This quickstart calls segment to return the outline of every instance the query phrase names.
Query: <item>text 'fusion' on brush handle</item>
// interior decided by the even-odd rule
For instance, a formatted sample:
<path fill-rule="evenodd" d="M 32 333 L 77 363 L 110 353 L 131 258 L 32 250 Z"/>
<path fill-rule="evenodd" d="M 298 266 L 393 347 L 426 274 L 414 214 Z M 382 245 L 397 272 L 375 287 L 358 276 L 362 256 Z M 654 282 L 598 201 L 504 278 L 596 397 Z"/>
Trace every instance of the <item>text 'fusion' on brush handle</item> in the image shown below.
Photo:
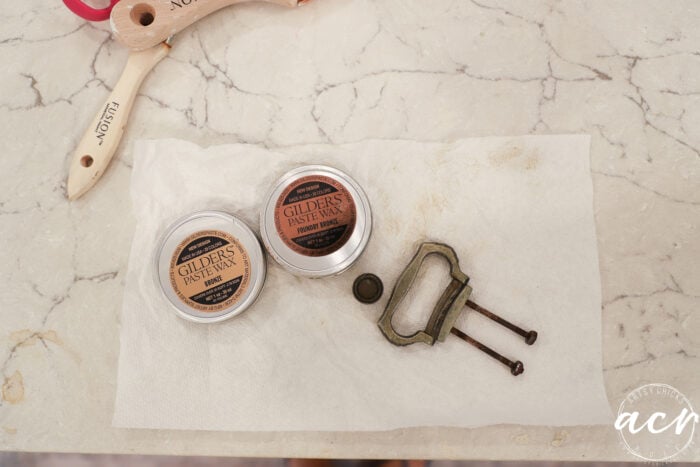
<path fill-rule="evenodd" d="M 111 18 L 111 26 L 117 40 L 133 50 L 142 50 L 156 44 L 177 33 L 202 18 L 222 8 L 232 5 L 256 0 L 122 0 L 113 7 Z M 294 7 L 307 2 L 309 0 L 257 0 L 290 7 Z"/>
<path fill-rule="evenodd" d="M 91 123 L 77 147 L 72 160 L 67 185 L 67 195 L 70 200 L 77 199 L 90 189 L 100 178 L 108 166 L 120 142 L 130 114 L 136 95 L 143 80 L 155 65 L 168 54 L 170 47 L 167 43 L 162 43 L 145 51 L 131 52 L 123 72 L 112 92 Z"/>

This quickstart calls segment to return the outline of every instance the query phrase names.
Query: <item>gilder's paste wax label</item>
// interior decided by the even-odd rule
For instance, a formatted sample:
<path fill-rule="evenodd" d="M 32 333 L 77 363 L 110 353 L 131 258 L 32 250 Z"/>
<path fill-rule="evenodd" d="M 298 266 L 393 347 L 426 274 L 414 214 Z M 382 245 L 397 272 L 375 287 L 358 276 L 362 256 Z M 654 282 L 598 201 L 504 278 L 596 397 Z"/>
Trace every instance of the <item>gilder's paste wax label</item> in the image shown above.
<path fill-rule="evenodd" d="M 295 252 L 308 256 L 324 256 L 335 252 L 345 244 L 353 233 L 356 221 L 356 206 L 351 194 L 342 183 L 329 177 L 318 175 L 313 175 L 298 179 L 289 185 L 278 198 L 275 208 L 275 225 L 278 233 L 284 243 Z"/>
<path fill-rule="evenodd" d="M 239 241 L 228 233 L 216 230 L 208 230 L 194 233 L 181 242 L 175 250 L 171 259 L 169 272 L 171 285 L 178 296 L 185 304 L 198 311 L 205 312 L 216 312 L 226 309 L 238 302 L 245 293 L 250 283 L 250 258 L 248 253 Z"/>

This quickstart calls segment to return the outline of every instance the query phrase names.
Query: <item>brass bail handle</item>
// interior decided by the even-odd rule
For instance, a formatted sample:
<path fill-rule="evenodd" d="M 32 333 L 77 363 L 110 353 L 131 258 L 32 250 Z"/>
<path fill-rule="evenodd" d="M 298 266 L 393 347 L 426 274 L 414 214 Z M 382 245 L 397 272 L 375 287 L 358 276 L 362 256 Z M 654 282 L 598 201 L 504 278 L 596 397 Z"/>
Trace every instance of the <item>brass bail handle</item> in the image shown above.
<path fill-rule="evenodd" d="M 394 345 L 404 346 L 420 342 L 431 345 L 444 341 L 449 334 L 453 334 L 510 368 L 511 373 L 515 376 L 524 373 L 524 364 L 518 360 L 514 361 L 505 357 L 462 331 L 453 326 L 463 310 L 467 307 L 483 315 L 524 338 L 527 345 L 533 345 L 539 335 L 533 330 L 528 331 L 507 321 L 489 310 L 469 300 L 472 290 L 468 283 L 470 278 L 460 270 L 458 258 L 454 250 L 447 245 L 439 243 L 423 243 L 408 265 L 398 279 L 387 305 L 378 322 L 378 326 L 386 338 Z M 450 263 L 450 275 L 452 280 L 442 294 L 431 314 L 426 329 L 407 336 L 400 334 L 393 328 L 392 320 L 398 306 L 405 297 L 412 286 L 425 259 L 432 253 L 443 257 Z"/>
<path fill-rule="evenodd" d="M 457 318 L 464 308 L 471 292 L 471 288 L 467 284 L 470 278 L 460 270 L 458 258 L 455 252 L 450 246 L 441 243 L 427 242 L 422 244 L 410 262 L 397 280 L 388 303 L 378 322 L 378 326 L 386 338 L 394 345 L 404 346 L 416 343 L 423 343 L 432 345 L 437 341 L 443 341 L 450 332 Z M 445 258 L 449 262 L 451 281 L 433 310 L 426 329 L 407 336 L 399 333 L 393 328 L 392 319 L 399 305 L 405 297 L 413 284 L 425 259 L 431 255 L 438 255 Z"/>

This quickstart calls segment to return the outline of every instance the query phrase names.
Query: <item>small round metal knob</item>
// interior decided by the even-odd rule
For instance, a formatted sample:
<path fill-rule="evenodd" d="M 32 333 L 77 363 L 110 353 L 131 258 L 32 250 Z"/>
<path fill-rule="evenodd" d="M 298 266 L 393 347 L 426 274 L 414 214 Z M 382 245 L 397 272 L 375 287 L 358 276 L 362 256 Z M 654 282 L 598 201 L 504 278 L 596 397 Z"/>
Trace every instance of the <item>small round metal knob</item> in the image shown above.
<path fill-rule="evenodd" d="M 377 302 L 381 297 L 383 293 L 383 283 L 376 275 L 369 273 L 365 273 L 356 278 L 353 284 L 353 293 L 356 299 L 362 303 L 369 304 Z"/>

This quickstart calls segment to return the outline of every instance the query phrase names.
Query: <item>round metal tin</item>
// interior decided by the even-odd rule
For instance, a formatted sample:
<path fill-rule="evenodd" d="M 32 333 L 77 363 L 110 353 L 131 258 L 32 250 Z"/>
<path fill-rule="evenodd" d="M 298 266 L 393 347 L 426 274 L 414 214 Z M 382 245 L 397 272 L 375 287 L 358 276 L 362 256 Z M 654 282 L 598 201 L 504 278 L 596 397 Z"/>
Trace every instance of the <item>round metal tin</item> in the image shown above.
<path fill-rule="evenodd" d="M 266 198 L 260 216 L 261 237 L 269 253 L 283 268 L 296 275 L 316 278 L 339 274 L 346 270 L 361 256 L 371 236 L 372 226 L 371 208 L 367 196 L 357 182 L 340 170 L 322 165 L 310 165 L 291 170 L 276 181 Z"/>
<path fill-rule="evenodd" d="M 262 290 L 266 275 L 266 264 L 263 249 L 254 232 L 241 220 L 227 213 L 216 211 L 201 211 L 183 217 L 170 226 L 160 241 L 155 258 L 154 268 L 156 283 L 179 316 L 196 323 L 215 323 L 231 318 L 241 313 L 253 304 Z"/>

